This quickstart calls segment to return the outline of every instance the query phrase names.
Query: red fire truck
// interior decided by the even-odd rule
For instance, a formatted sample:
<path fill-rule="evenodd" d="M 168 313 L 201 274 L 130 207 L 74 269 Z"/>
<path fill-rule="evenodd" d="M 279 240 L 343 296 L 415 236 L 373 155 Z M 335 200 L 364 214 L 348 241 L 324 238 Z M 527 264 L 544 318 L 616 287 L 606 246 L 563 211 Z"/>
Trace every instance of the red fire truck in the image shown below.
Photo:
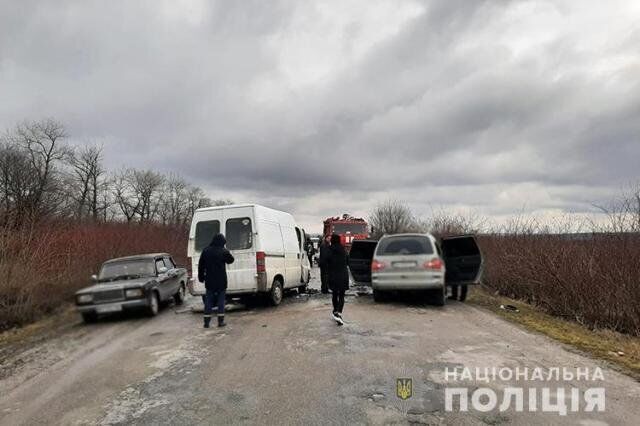
<path fill-rule="evenodd" d="M 342 217 L 335 217 L 327 218 L 324 222 L 323 236 L 334 234 L 339 235 L 342 243 L 348 252 L 350 250 L 352 241 L 358 239 L 367 239 L 369 235 L 368 226 L 367 222 L 361 218 L 356 218 L 344 213 Z"/>

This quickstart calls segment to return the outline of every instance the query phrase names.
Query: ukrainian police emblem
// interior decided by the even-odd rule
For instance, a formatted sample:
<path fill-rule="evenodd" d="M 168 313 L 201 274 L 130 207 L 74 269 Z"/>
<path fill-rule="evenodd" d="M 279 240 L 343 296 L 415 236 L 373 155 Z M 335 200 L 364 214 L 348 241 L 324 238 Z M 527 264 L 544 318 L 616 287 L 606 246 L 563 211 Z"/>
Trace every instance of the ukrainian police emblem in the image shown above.
<path fill-rule="evenodd" d="M 403 400 L 406 400 L 412 397 L 412 378 L 397 378 L 396 383 L 396 391 L 397 397 Z"/>

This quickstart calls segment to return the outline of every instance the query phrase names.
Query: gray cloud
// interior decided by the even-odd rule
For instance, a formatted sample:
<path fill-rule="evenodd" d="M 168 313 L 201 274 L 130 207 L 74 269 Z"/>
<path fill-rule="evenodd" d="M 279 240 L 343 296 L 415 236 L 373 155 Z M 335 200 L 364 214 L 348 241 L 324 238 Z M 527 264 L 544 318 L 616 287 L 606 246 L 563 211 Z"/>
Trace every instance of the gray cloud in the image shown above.
<path fill-rule="evenodd" d="M 111 168 L 128 165 L 178 172 L 215 194 L 289 209 L 317 228 L 321 217 L 344 211 L 365 214 L 377 200 L 390 196 L 407 200 L 419 211 L 427 213 L 430 205 L 470 210 L 497 217 L 520 211 L 590 211 L 592 203 L 614 196 L 621 185 L 637 178 L 637 160 L 640 156 L 640 69 L 638 7 L 625 2 L 511 1 L 474 2 L 445 0 L 424 2 L 193 2 L 0 2 L 0 127 L 9 127 L 21 119 L 53 116 L 63 121 L 77 141 L 103 141 Z"/>

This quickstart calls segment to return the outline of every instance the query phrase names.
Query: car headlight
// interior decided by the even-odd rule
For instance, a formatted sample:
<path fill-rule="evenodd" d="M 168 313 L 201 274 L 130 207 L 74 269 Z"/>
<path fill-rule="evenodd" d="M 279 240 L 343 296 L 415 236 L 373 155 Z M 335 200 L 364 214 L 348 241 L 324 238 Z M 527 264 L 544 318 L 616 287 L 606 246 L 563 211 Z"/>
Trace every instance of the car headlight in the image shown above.
<path fill-rule="evenodd" d="M 125 297 L 128 298 L 138 298 L 143 297 L 143 290 L 138 288 L 139 289 L 127 289 L 125 292 Z"/>
<path fill-rule="evenodd" d="M 80 304 L 84 304 L 91 303 L 93 300 L 93 295 L 91 294 L 83 294 L 77 296 L 77 302 Z"/>

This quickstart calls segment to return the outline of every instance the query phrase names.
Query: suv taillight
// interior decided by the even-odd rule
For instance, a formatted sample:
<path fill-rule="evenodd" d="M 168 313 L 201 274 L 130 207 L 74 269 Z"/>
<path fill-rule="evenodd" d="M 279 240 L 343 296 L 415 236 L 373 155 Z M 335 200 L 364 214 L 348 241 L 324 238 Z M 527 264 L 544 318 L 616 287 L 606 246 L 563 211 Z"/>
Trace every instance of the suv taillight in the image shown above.
<path fill-rule="evenodd" d="M 256 265 L 257 271 L 258 273 L 262 272 L 266 272 L 265 261 L 265 256 L 266 258 L 265 252 L 257 252 L 256 255 Z"/>
<path fill-rule="evenodd" d="M 430 270 L 441 271 L 444 265 L 444 264 L 441 259 L 437 258 L 425 262 L 423 266 L 424 268 L 425 269 Z"/>
<path fill-rule="evenodd" d="M 374 272 L 382 270 L 386 267 L 385 263 L 375 259 L 372 261 L 371 268 L 372 272 Z"/>

